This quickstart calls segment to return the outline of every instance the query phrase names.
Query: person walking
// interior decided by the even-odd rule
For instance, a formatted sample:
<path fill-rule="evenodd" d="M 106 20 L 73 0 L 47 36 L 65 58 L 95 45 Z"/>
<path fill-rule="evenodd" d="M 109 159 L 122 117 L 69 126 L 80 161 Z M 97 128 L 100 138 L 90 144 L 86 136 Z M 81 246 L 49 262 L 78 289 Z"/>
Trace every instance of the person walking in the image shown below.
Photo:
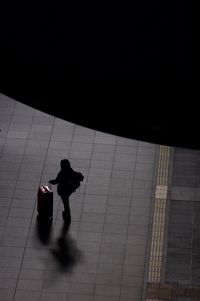
<path fill-rule="evenodd" d="M 64 221 L 68 222 L 69 224 L 71 221 L 71 214 L 69 201 L 69 197 L 70 197 L 72 193 L 76 191 L 76 189 L 80 187 L 80 182 L 83 181 L 84 177 L 80 172 L 77 172 L 73 170 L 70 163 L 68 159 L 64 159 L 60 161 L 60 165 L 61 169 L 55 179 L 49 181 L 49 183 L 53 185 L 57 184 L 57 192 L 59 196 L 60 196 L 64 206 L 63 217 Z"/>

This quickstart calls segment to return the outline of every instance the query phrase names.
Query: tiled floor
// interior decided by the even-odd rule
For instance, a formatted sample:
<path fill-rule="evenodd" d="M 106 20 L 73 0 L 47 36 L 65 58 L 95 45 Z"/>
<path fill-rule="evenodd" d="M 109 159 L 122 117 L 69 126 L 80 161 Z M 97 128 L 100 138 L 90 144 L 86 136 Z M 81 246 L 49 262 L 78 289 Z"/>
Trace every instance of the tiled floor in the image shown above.
<path fill-rule="evenodd" d="M 0 187 L 0 301 L 127 301 L 142 301 L 149 220 L 154 180 L 156 153 L 155 145 L 114 136 L 81 127 L 53 117 L 28 107 L 1 94 L 0 105 Z M 54 220 L 47 237 L 42 236 L 41 230 L 37 223 L 37 209 L 36 204 L 37 190 L 40 184 L 47 184 L 49 179 L 54 178 L 59 170 L 59 161 L 64 158 L 69 158 L 74 169 L 82 172 L 85 178 L 81 188 L 71 198 L 72 221 L 71 226 L 65 237 L 65 247 L 59 248 L 58 239 L 62 234 L 62 204 L 54 188 Z"/>
<path fill-rule="evenodd" d="M 167 257 L 166 272 L 166 281 L 173 281 L 189 287 L 200 287 L 200 209 L 200 191 L 199 187 L 200 179 L 200 174 L 199 170 L 200 164 L 200 150 L 192 150 L 175 148 L 174 153 L 174 159 L 172 181 L 169 227 Z"/>

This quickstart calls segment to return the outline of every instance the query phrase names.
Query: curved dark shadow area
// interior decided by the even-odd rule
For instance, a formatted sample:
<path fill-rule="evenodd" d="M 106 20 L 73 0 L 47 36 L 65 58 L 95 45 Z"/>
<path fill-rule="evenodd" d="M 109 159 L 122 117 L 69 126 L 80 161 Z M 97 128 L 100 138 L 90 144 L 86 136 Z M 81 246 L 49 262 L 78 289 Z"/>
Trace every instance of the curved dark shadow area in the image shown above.
<path fill-rule="evenodd" d="M 88 87 L 82 89 L 78 86 L 67 86 L 68 92 L 59 86 L 57 91 L 48 87 L 56 86 L 54 81 L 46 82 L 46 90 L 39 90 L 37 95 L 37 90 L 31 87 L 29 91 L 22 90 L 23 92 L 6 93 L 11 97 L 27 105 L 59 118 L 82 126 L 122 137 L 144 141 L 157 144 L 194 149 L 200 149 L 200 139 L 196 138 L 199 136 L 200 120 L 198 115 L 199 111 L 197 107 L 186 103 L 181 103 L 180 107 L 177 112 L 174 106 L 168 102 L 167 96 L 162 97 L 161 103 L 157 105 L 149 100 L 151 93 L 144 92 L 143 99 L 134 95 L 134 100 L 129 100 L 128 91 L 130 91 L 130 85 L 126 92 L 120 92 L 112 85 L 113 92 L 111 93 L 111 86 L 107 91 L 105 87 L 95 86 L 91 87 L 90 92 Z M 147 88 L 140 86 L 142 91 Z M 177 97 L 183 97 L 183 92 Z M 72 93 L 72 87 L 74 87 L 74 93 Z M 77 92 L 76 88 L 82 90 Z M 31 85 L 35 84 L 34 80 Z M 83 97 L 87 97 L 86 101 Z M 86 102 L 91 99 L 91 102 Z"/>
<path fill-rule="evenodd" d="M 195 148 L 200 148 L 200 143 L 197 138 L 199 123 L 192 117 L 197 109 L 191 108 L 192 114 L 189 113 L 192 88 L 187 99 L 186 109 L 182 101 L 179 112 L 175 114 L 173 105 L 168 104 L 169 99 L 184 99 L 183 86 L 177 87 L 179 80 L 183 85 L 193 80 L 192 73 L 192 5 L 188 2 L 177 0 L 173 3 L 155 0 L 151 1 L 91 1 L 87 0 L 83 2 L 69 1 L 56 4 L 51 1 L 43 1 L 15 2 L 11 3 L 5 1 L 1 11 L 2 32 L 1 37 L 1 72 L 0 91 L 16 100 L 63 119 L 90 128 L 120 136 L 159 144 Z M 158 105 L 152 106 L 156 93 L 158 93 Z M 172 88 L 171 80 L 176 82 Z M 191 115 L 192 123 L 187 121 Z M 161 87 L 161 82 L 165 83 L 165 87 Z M 188 113 L 183 115 L 184 108 Z M 178 91 L 176 96 L 174 90 Z"/>

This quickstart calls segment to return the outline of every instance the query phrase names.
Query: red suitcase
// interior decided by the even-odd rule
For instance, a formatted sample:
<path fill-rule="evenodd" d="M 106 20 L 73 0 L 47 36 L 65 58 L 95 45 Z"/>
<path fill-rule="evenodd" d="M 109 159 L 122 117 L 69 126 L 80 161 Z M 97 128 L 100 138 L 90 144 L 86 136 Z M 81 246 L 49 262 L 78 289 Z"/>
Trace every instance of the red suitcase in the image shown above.
<path fill-rule="evenodd" d="M 38 190 L 38 195 L 37 206 L 38 216 L 41 217 L 47 218 L 49 219 L 53 219 L 53 192 L 50 188 L 49 186 L 40 186 Z"/>

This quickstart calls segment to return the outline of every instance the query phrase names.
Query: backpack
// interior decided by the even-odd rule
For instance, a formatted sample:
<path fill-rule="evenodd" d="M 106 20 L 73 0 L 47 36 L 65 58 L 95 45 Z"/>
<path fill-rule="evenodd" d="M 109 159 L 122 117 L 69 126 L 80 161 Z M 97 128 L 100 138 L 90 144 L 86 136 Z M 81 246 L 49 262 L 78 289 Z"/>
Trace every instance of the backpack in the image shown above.
<path fill-rule="evenodd" d="M 81 184 L 80 182 L 82 182 L 84 178 L 84 175 L 83 177 L 82 173 L 74 171 L 74 172 L 69 184 L 70 184 L 71 187 L 74 191 L 79 188 Z"/>

